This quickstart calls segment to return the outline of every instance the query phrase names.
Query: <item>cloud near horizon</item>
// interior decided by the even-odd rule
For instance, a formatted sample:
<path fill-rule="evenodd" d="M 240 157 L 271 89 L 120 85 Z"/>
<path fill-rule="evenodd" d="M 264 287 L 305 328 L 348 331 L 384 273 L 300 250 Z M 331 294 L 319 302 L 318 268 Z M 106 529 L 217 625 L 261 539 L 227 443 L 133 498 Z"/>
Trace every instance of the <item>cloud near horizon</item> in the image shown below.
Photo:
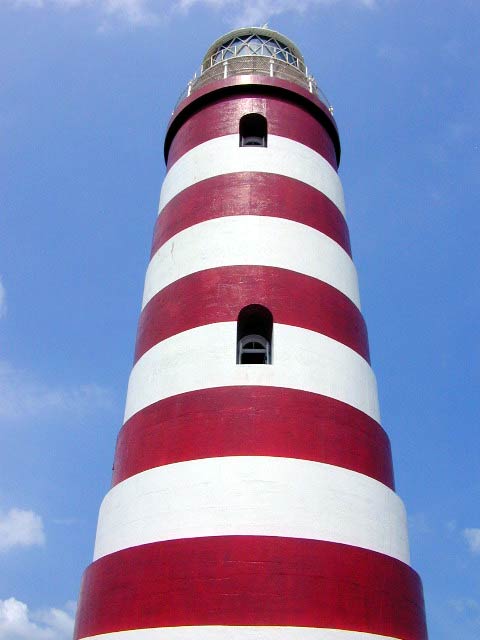
<path fill-rule="evenodd" d="M 224 18 L 224 22 L 233 26 L 258 25 L 275 16 L 291 12 L 304 13 L 317 7 L 328 7 L 340 4 L 351 5 L 371 9 L 385 0 L 225 0 L 175 0 L 171 2 L 164 0 L 0 0 L 0 4 L 16 8 L 29 7 L 39 9 L 54 8 L 66 10 L 78 8 L 87 8 L 99 11 L 104 18 L 111 19 L 137 26 L 152 26 L 160 23 L 177 15 L 186 14 L 194 7 L 201 7 L 212 10 Z"/>
<path fill-rule="evenodd" d="M 71 640 L 73 632 L 74 622 L 75 603 L 69 601 L 63 609 L 52 608 L 31 612 L 26 604 L 13 597 L 0 601 L 0 640 Z"/>

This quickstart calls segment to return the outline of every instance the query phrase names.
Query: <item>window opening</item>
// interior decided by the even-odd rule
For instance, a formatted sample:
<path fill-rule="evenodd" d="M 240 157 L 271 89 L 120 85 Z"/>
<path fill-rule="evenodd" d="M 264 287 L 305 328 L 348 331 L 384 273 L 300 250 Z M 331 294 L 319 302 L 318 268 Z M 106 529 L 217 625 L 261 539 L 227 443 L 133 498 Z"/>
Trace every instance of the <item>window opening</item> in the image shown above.
<path fill-rule="evenodd" d="M 270 346 L 267 340 L 261 336 L 256 334 L 252 334 L 244 337 L 239 342 L 239 364 L 270 364 Z"/>
<path fill-rule="evenodd" d="M 243 116 L 240 120 L 239 132 L 240 134 L 240 147 L 250 146 L 267 147 L 267 121 L 265 117 L 256 113 L 251 113 Z"/>
<path fill-rule="evenodd" d="M 251 34 L 232 39 L 220 45 L 212 57 L 213 64 L 217 63 L 227 58 L 239 56 L 251 56 L 257 55 L 271 57 L 298 66 L 300 62 L 289 48 L 284 44 L 275 39 L 255 34 Z"/>
<path fill-rule="evenodd" d="M 273 318 L 271 312 L 263 306 L 254 304 L 243 308 L 240 312 L 237 323 L 237 364 L 271 364 L 272 360 L 271 347 L 272 340 Z"/>

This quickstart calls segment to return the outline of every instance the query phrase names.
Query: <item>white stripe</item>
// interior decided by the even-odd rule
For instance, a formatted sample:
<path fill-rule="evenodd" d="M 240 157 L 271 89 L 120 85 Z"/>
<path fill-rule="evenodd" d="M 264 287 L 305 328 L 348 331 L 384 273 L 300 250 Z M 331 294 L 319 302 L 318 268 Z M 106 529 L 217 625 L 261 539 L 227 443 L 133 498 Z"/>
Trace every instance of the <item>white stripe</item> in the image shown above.
<path fill-rule="evenodd" d="M 304 627 L 255 626 L 189 626 L 185 627 L 172 627 L 130 630 L 91 636 L 83 640 L 397 640 L 393 637 L 345 630 Z"/>
<path fill-rule="evenodd" d="M 152 258 L 146 274 L 143 302 L 143 308 L 153 296 L 168 285 L 182 277 L 207 269 L 235 265 L 260 265 L 287 269 L 322 280 L 342 292 L 360 308 L 357 274 L 352 259 L 336 242 L 324 234 L 298 222 L 274 217 L 246 215 L 242 216 L 227 216 L 205 221 L 183 230 L 164 243 Z"/>
<path fill-rule="evenodd" d="M 408 563 L 409 558 L 405 511 L 401 500 L 389 487 L 367 476 L 344 468 L 317 462 L 286 458 L 255 456 L 235 456 L 186 461 L 154 468 L 132 476 L 112 488 L 104 498 L 100 510 L 95 548 L 95 559 L 122 549 L 165 540 L 232 535 L 269 536 L 322 540 L 364 548 L 388 555 Z"/>
<path fill-rule="evenodd" d="M 239 139 L 237 133 L 225 136 L 218 137 L 198 145 L 179 158 L 169 170 L 164 180 L 160 196 L 159 211 L 161 211 L 170 200 L 183 190 L 200 181 L 220 175 L 239 172 L 262 172 L 281 175 L 299 180 L 313 187 L 328 197 L 345 216 L 345 204 L 342 186 L 338 175 L 331 165 L 319 153 L 300 143 L 284 137 L 269 135 L 267 148 L 239 147 Z"/>
<path fill-rule="evenodd" d="M 124 421 L 142 409 L 164 398 L 195 390 L 227 386 L 254 385 L 292 388 L 324 395 L 344 402 L 360 410 L 380 422 L 377 390 L 375 376 L 368 362 L 355 351 L 339 342 L 314 331 L 288 325 L 273 324 L 272 355 L 273 365 L 236 365 L 236 335 L 237 327 L 235 322 L 223 322 L 200 326 L 172 336 L 156 344 L 137 361 L 131 372 L 128 388 Z"/>

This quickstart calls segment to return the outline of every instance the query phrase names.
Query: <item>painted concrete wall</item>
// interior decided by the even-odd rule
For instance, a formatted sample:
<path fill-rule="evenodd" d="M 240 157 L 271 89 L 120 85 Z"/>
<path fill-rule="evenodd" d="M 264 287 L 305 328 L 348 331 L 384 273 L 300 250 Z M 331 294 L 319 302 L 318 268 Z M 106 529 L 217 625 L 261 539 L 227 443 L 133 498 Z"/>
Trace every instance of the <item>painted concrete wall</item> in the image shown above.
<path fill-rule="evenodd" d="M 390 444 L 381 426 L 375 377 L 370 365 L 367 333 L 360 309 L 357 277 L 351 254 L 342 187 L 336 171 L 338 154 L 333 137 L 334 122 L 293 85 L 275 83 L 261 96 L 261 77 L 249 88 L 203 90 L 201 101 L 190 100 L 172 122 L 168 161 L 146 278 L 134 363 L 129 381 L 124 422 L 117 443 L 112 486 L 100 508 L 94 561 L 84 574 L 75 637 L 111 640 L 224 640 L 427 640 L 421 583 L 409 564 L 405 509 L 394 489 Z M 267 365 L 236 364 L 237 316 L 250 303 L 266 306 L 273 315 L 272 363 Z M 260 112 L 268 121 L 267 148 L 239 148 L 238 122 L 242 114 Z"/>

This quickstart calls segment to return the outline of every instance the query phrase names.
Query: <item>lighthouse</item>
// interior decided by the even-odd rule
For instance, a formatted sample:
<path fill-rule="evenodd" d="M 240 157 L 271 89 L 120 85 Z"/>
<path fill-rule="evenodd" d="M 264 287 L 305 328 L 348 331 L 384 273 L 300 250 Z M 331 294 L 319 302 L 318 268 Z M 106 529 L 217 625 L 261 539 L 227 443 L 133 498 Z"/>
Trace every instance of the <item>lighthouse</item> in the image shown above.
<path fill-rule="evenodd" d="M 342 186 L 337 172 L 340 156 L 339 134 L 328 102 L 319 89 L 296 45 L 282 34 L 266 28 L 244 28 L 230 32 L 213 43 L 174 111 L 166 133 L 164 152 L 167 165 L 146 276 L 133 365 L 128 384 L 124 422 L 116 446 L 112 484 L 100 508 L 93 560 L 82 579 L 74 639 L 108 640 L 427 640 L 421 580 L 410 564 L 405 507 L 395 491 L 389 438 L 381 424 L 375 377 L 370 363 L 367 333 L 361 310 L 357 276 L 351 253 Z"/>

